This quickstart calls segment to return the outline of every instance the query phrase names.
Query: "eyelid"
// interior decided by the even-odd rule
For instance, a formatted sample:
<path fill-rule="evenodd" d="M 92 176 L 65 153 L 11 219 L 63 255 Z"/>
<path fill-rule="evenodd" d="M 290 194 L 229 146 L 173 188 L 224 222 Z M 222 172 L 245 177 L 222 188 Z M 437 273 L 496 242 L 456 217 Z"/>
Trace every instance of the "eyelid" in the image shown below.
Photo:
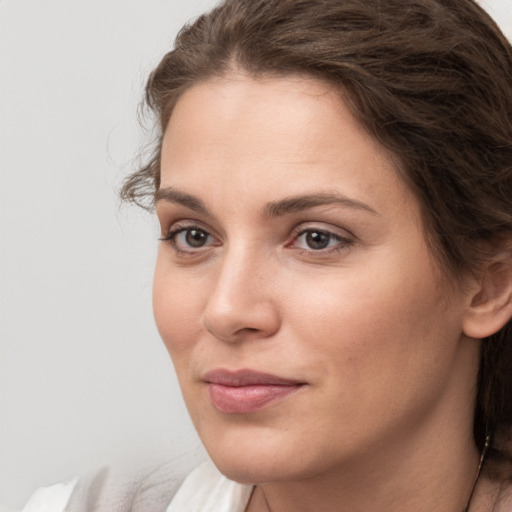
<path fill-rule="evenodd" d="M 301 224 L 294 228 L 290 235 L 290 240 L 286 246 L 294 250 L 299 251 L 305 254 L 313 256 L 320 257 L 334 253 L 337 253 L 345 251 L 355 243 L 356 239 L 354 235 L 345 229 L 343 229 L 330 225 L 327 226 L 323 223 L 310 222 Z M 307 249 L 299 247 L 294 247 L 294 243 L 304 234 L 311 232 L 317 232 L 326 234 L 338 240 L 337 244 L 320 249 Z"/>
<path fill-rule="evenodd" d="M 185 219 L 173 222 L 167 232 L 160 237 L 159 241 L 168 243 L 174 252 L 178 255 L 184 257 L 191 256 L 189 257 L 197 256 L 214 247 L 220 245 L 218 237 L 212 229 L 198 221 L 190 219 Z M 186 248 L 181 247 L 176 239 L 182 233 L 194 229 L 202 231 L 214 241 L 206 245 L 195 248 L 191 246 Z"/>
<path fill-rule="evenodd" d="M 214 230 L 200 221 L 195 219 L 188 219 L 184 218 L 184 219 L 173 220 L 172 222 L 169 222 L 162 226 L 162 234 L 161 239 L 168 239 L 171 234 L 184 230 L 196 228 L 204 231 L 208 233 L 217 238 L 217 234 L 214 234 Z M 170 227 L 165 227 L 167 225 Z"/>
<path fill-rule="evenodd" d="M 346 229 L 335 226 L 321 222 L 305 222 L 296 226 L 292 231 L 290 235 L 290 240 L 298 236 L 299 236 L 305 232 L 313 231 L 317 231 L 330 234 L 336 237 L 343 239 L 350 239 L 354 240 L 356 238 L 351 232 Z"/>

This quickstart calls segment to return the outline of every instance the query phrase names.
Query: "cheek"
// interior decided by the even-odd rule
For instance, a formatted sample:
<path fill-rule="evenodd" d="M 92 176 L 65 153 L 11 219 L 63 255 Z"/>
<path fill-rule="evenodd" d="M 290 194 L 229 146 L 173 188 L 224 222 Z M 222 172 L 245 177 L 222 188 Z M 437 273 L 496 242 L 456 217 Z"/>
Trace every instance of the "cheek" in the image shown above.
<path fill-rule="evenodd" d="M 362 429 L 377 437 L 383 428 L 393 429 L 403 421 L 414 421 L 427 411 L 443 392 L 452 373 L 452 362 L 458 339 L 457 323 L 451 320 L 453 313 L 448 311 L 447 302 L 431 282 L 418 279 L 408 285 L 402 281 L 364 280 L 360 278 L 331 284 L 293 301 L 290 293 L 288 312 L 294 310 L 294 316 L 289 318 L 289 338 L 294 340 L 294 353 L 318 392 L 315 406 L 316 418 L 324 418 L 314 427 L 336 446 L 338 433 L 341 429 L 355 442 Z"/>
<path fill-rule="evenodd" d="M 198 320 L 201 316 L 201 295 L 190 289 L 189 281 L 180 277 L 180 273 L 167 270 L 158 260 L 154 276 L 153 287 L 153 311 L 157 327 L 161 337 L 170 355 L 175 363 L 181 357 L 185 356 L 191 349 L 194 339 L 196 339 L 199 326 Z"/>
<path fill-rule="evenodd" d="M 450 349 L 447 341 L 457 341 L 460 333 L 456 313 L 451 310 L 428 265 L 412 267 L 410 272 L 399 271 L 389 272 L 393 265 L 387 265 L 388 273 L 367 267 L 356 272 L 350 271 L 343 275 L 314 282 L 301 281 L 302 286 L 296 285 L 287 300 L 289 328 L 294 332 L 293 338 L 301 341 L 300 349 L 308 352 L 314 361 L 321 355 L 334 374 L 337 365 L 342 366 L 344 375 L 363 382 L 367 379 L 385 380 L 389 375 L 397 372 L 422 365 L 425 361 L 434 359 Z"/>

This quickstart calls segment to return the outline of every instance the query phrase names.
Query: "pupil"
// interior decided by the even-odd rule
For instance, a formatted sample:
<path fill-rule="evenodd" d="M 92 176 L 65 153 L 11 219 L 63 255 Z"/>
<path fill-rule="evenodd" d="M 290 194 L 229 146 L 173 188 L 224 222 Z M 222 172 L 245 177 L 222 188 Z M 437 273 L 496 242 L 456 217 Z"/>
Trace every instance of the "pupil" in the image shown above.
<path fill-rule="evenodd" d="M 204 231 L 195 229 L 189 229 L 186 234 L 186 241 L 189 246 L 194 247 L 201 247 L 205 244 L 207 239 L 207 235 Z"/>
<path fill-rule="evenodd" d="M 328 246 L 330 238 L 330 235 L 320 232 L 313 232 L 315 231 L 307 233 L 306 237 L 306 241 L 309 247 L 313 249 L 322 249 Z"/>

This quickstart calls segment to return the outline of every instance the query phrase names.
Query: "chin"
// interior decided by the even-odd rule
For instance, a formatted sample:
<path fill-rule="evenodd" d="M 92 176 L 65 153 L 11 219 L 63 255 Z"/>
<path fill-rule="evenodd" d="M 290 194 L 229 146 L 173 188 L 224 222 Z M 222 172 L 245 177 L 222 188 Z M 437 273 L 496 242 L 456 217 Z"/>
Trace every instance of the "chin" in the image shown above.
<path fill-rule="evenodd" d="M 233 460 L 233 458 L 220 457 L 212 458 L 214 463 L 221 473 L 231 480 L 244 484 L 254 485 L 269 482 L 274 482 L 286 480 L 294 480 L 294 475 L 288 475 L 289 468 L 283 466 L 275 461 L 268 461 L 254 460 L 250 456 L 238 458 L 240 460 Z"/>
<path fill-rule="evenodd" d="M 326 462 L 325 457 L 318 458 L 304 451 L 300 454 L 297 446 L 304 446 L 304 442 L 290 439 L 281 439 L 277 436 L 268 435 L 263 437 L 255 435 L 244 442 L 240 439 L 233 439 L 224 445 L 216 444 L 212 450 L 206 445 L 210 457 L 220 472 L 230 479 L 242 484 L 260 484 L 270 482 L 303 480 L 321 472 Z"/>

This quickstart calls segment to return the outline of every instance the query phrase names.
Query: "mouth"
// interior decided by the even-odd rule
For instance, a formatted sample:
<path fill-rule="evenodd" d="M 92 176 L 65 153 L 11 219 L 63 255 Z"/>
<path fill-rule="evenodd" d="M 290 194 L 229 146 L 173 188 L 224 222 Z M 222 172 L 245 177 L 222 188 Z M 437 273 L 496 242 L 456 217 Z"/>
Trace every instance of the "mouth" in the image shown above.
<path fill-rule="evenodd" d="M 231 414 L 244 414 L 257 411 L 274 403 L 294 393 L 303 387 L 307 383 L 294 380 L 286 379 L 272 375 L 249 370 L 230 371 L 222 369 L 218 369 L 205 374 L 202 379 L 207 385 L 210 399 L 215 408 L 224 413 Z"/>

